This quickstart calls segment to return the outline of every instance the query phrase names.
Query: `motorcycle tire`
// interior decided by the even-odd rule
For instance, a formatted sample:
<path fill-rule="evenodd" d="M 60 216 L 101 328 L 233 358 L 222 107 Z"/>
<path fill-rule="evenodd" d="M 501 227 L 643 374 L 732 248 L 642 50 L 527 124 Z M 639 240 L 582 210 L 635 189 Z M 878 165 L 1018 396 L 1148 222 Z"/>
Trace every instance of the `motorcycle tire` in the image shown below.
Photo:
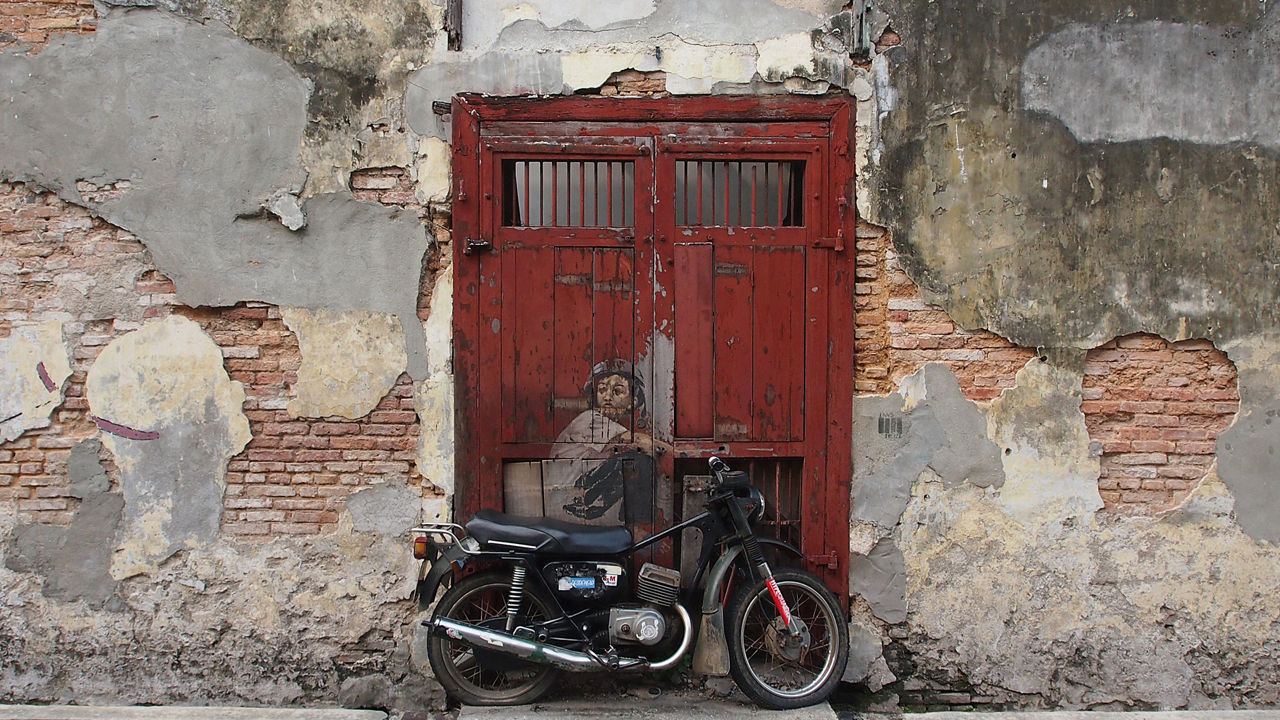
<path fill-rule="evenodd" d="M 469 644 L 432 634 L 428 642 L 428 658 L 436 678 L 452 698 L 464 704 L 498 706 L 527 704 L 535 701 L 550 689 L 559 676 L 559 670 L 550 666 L 523 662 L 513 658 L 499 658 L 506 667 L 500 668 L 484 661 Z M 469 576 L 454 584 L 441 598 L 436 607 L 436 614 L 461 622 L 479 624 L 496 618 L 505 618 L 510 579 L 510 572 L 492 571 Z M 534 592 L 527 584 L 519 621 L 544 620 L 555 616 L 551 603 Z"/>
<path fill-rule="evenodd" d="M 788 631 L 765 582 L 746 583 L 734 592 L 728 605 L 726 631 L 731 673 L 739 688 L 761 707 L 778 710 L 804 707 L 825 701 L 836 688 L 844 671 L 849 651 L 848 628 L 840 605 L 831 591 L 814 575 L 800 570 L 780 569 L 773 575 L 799 629 L 795 635 Z"/>

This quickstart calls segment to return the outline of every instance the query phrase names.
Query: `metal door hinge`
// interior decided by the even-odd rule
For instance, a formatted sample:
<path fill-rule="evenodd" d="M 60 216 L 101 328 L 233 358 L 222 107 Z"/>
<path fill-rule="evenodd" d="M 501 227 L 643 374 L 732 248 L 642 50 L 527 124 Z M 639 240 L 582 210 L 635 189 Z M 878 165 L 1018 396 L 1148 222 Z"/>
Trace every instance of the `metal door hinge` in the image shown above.
<path fill-rule="evenodd" d="M 831 238 L 823 238 L 813 242 L 813 247 L 818 248 L 833 249 L 837 252 L 842 252 L 846 249 L 842 232 L 835 237 Z"/>
<path fill-rule="evenodd" d="M 466 238 L 464 248 L 464 254 L 469 255 L 479 252 L 489 252 L 493 246 L 491 241 L 484 239 L 480 239 Z"/>

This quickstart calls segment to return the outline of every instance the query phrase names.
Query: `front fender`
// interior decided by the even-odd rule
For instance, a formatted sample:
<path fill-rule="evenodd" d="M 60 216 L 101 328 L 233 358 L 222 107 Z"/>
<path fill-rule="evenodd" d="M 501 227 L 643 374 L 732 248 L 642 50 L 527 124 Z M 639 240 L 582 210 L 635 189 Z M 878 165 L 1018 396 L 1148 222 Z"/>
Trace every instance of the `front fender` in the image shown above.
<path fill-rule="evenodd" d="M 699 674 L 711 676 L 725 676 L 729 674 L 729 656 L 725 634 L 721 589 L 734 563 L 743 557 L 743 549 L 739 544 L 726 549 L 707 575 L 702 605 L 698 641 L 693 660 L 693 670 Z M 758 539 L 761 545 L 780 549 L 798 558 L 803 558 L 801 551 L 788 543 L 771 538 L 763 537 Z"/>

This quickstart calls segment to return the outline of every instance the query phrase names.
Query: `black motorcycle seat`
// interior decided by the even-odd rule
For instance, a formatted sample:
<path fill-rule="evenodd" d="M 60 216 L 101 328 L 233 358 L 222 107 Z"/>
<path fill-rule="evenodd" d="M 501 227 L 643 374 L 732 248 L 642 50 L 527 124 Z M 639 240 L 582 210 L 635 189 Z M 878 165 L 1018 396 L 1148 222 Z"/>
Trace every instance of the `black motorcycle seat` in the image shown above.
<path fill-rule="evenodd" d="M 536 550 L 541 553 L 603 555 L 623 553 L 631 547 L 633 541 L 631 531 L 623 526 L 600 526 L 577 524 L 549 518 L 513 516 L 491 510 L 483 510 L 464 525 L 468 535 L 474 538 L 487 550 Z M 495 542 L 503 545 L 488 547 Z"/>

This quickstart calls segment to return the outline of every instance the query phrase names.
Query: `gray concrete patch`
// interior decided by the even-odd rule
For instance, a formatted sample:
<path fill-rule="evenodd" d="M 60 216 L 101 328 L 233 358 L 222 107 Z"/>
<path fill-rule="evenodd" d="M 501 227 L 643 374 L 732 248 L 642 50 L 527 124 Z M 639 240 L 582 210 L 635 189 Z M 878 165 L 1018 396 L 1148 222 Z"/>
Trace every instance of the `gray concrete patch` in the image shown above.
<path fill-rule="evenodd" d="M 109 488 L 109 478 L 98 456 L 103 446 L 99 438 L 89 438 L 77 444 L 71 451 L 68 461 L 67 472 L 70 483 L 69 494 L 73 497 L 84 499 L 91 494 L 106 492 Z"/>
<path fill-rule="evenodd" d="M 888 623 L 893 624 L 904 622 L 907 618 L 905 561 L 902 552 L 891 537 L 881 539 L 867 555 L 853 554 L 850 559 L 850 591 L 864 597 L 875 616 Z"/>
<path fill-rule="evenodd" d="M 986 435 L 986 418 L 978 407 L 963 396 L 955 376 L 943 364 L 928 364 L 904 384 L 904 390 L 882 398 L 855 398 L 853 445 L 856 456 L 852 489 L 853 519 L 869 522 L 886 529 L 894 528 L 907 504 L 912 485 L 926 468 L 933 470 L 949 488 L 963 482 L 983 487 L 999 486 L 1004 480 L 999 448 Z"/>
<path fill-rule="evenodd" d="M 1253 143 L 1280 151 L 1280 68 L 1272 61 L 1278 48 L 1274 38 L 1257 27 L 1244 31 L 1237 27 L 1162 21 L 1094 25 L 1071 25 L 1052 34 L 1029 52 L 1022 68 L 1022 96 L 1027 110 L 1046 112 L 1062 121 L 1081 142 L 1121 142 L 1161 137 L 1203 144 Z M 1110 97 L 1109 112 L 1100 112 L 1092 102 L 1081 102 L 1081 97 Z"/>
<path fill-rule="evenodd" d="M 1280 344 L 1274 338 L 1260 338 L 1228 346 L 1227 352 L 1239 368 L 1240 410 L 1234 423 L 1219 435 L 1216 448 L 1219 474 L 1235 498 L 1234 511 L 1240 527 L 1251 536 L 1274 544 L 1280 542 L 1280 486 L 1275 480 L 1277 453 L 1280 449 L 1280 374 L 1277 370 L 1277 362 L 1280 358 Z"/>
<path fill-rule="evenodd" d="M 349 496 L 346 502 L 347 511 L 351 514 L 355 531 L 372 532 L 393 538 L 401 536 L 404 532 L 418 523 L 421 511 L 421 496 L 401 483 L 389 483 L 385 485 L 366 488 Z"/>
<path fill-rule="evenodd" d="M 110 576 L 111 557 L 123 510 L 124 500 L 119 493 L 93 492 L 85 494 L 68 527 L 40 524 L 21 525 L 15 529 L 5 556 L 5 567 L 14 571 L 35 573 L 43 577 L 42 594 L 47 597 L 68 602 L 82 600 L 93 608 L 101 608 L 116 596 L 120 585 Z"/>
<path fill-rule="evenodd" d="M 93 35 L 55 41 L 38 56 L 0 55 L 0 93 L 8 98 L 7 111 L 0 114 L 0 176 L 35 183 L 137 235 L 147 246 L 158 268 L 174 281 L 180 302 L 191 305 L 230 305 L 247 300 L 337 310 L 362 310 L 397 315 L 404 326 L 411 374 L 424 376 L 425 339 L 415 313 L 421 264 L 428 245 L 424 225 L 407 213 L 357 201 L 347 192 L 314 196 L 301 205 L 307 226 L 293 233 L 267 207 L 281 210 L 281 190 L 297 193 L 306 177 L 299 162 L 311 86 L 280 58 L 255 48 L 214 23 L 202 25 L 157 11 L 112 12 Z M 77 181 L 115 187 L 108 195 L 81 197 Z"/>

